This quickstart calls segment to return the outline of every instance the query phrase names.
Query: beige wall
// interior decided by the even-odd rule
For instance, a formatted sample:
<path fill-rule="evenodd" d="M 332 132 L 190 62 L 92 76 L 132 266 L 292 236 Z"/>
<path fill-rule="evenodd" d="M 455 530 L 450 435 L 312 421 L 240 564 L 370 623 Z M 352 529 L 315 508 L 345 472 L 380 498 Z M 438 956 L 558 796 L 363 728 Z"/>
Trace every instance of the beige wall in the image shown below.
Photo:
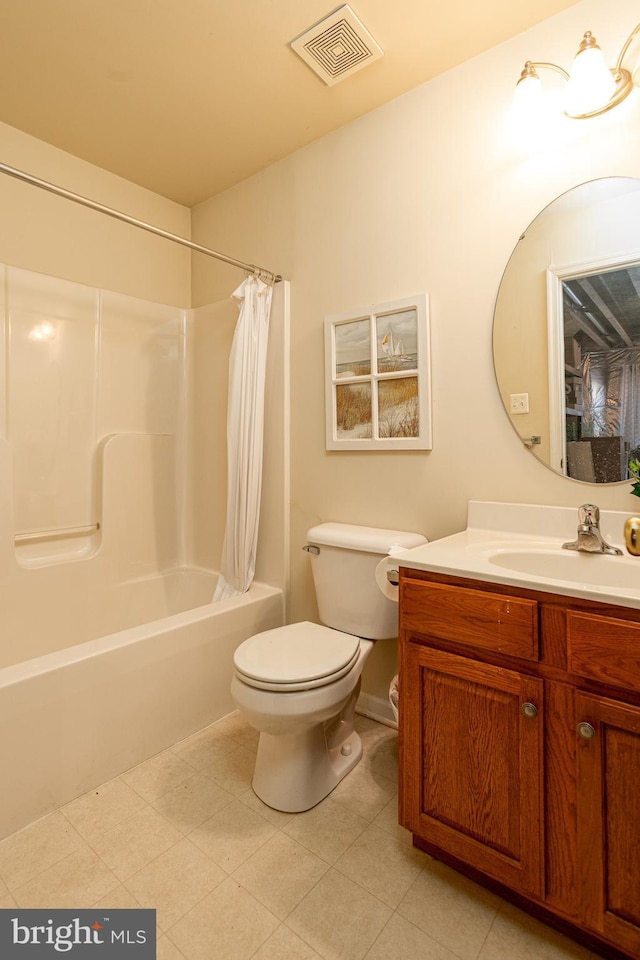
<path fill-rule="evenodd" d="M 191 252 L 187 249 L 0 173 L 0 209 L 3 213 L 0 234 L 0 262 L 168 305 L 186 307 L 190 305 L 190 276 Z M 188 208 L 161 197 L 0 122 L 0 159 L 3 163 L 171 232 L 189 238 L 191 213 Z"/>
<path fill-rule="evenodd" d="M 633 509 L 627 485 L 594 488 L 559 477 L 537 462 L 519 442 L 503 410 L 493 371 L 491 334 L 494 303 L 504 267 L 522 231 L 550 200 L 578 182 L 607 175 L 640 176 L 640 92 L 608 116 L 589 121 L 562 121 L 552 143 L 541 142 L 528 155 L 508 140 L 505 124 L 514 85 L 525 59 L 552 60 L 568 66 L 583 32 L 592 28 L 612 62 L 637 20 L 637 5 L 629 0 L 588 0 L 317 142 L 192 211 L 193 238 L 279 271 L 291 281 L 291 369 L 292 495 L 291 499 L 292 619 L 317 616 L 308 562 L 300 550 L 307 527 L 322 519 L 413 529 L 435 539 L 463 528 L 470 498 L 575 505 L 593 498 L 602 508 Z M 433 387 L 433 448 L 432 452 L 327 453 L 324 448 L 323 325 L 324 315 L 424 291 L 430 296 Z M 196 257 L 193 268 L 194 303 L 207 303 L 225 295 L 234 279 L 224 267 L 206 271 Z M 389 645 L 375 649 L 363 683 L 372 694 L 382 696 L 394 665 L 394 650 Z"/>

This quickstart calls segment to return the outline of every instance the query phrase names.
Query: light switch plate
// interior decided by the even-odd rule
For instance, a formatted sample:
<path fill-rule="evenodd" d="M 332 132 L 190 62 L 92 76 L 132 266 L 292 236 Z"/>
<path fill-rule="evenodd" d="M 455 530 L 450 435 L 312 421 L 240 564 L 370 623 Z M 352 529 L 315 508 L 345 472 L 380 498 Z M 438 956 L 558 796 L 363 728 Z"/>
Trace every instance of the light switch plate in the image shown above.
<path fill-rule="evenodd" d="M 509 399 L 509 410 L 512 415 L 516 415 L 529 413 L 529 397 L 528 393 L 519 393 L 517 394 L 510 394 Z"/>

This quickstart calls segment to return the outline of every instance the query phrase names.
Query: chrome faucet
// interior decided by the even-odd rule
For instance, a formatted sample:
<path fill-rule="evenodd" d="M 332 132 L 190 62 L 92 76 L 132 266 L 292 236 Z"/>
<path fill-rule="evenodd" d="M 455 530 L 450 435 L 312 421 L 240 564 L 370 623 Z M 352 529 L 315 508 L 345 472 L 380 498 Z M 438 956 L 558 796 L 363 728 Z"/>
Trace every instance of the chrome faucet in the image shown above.
<path fill-rule="evenodd" d="M 584 504 L 578 508 L 578 517 L 577 540 L 563 544 L 563 548 L 583 552 L 616 555 L 622 555 L 621 550 L 608 544 L 603 540 L 599 525 L 599 508 L 593 504 Z"/>

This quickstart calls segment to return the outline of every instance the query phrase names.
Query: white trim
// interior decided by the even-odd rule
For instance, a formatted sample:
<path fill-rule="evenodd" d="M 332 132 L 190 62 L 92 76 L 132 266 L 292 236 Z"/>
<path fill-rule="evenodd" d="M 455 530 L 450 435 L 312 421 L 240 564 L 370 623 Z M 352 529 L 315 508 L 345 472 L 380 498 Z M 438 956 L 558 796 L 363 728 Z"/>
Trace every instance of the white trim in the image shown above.
<path fill-rule="evenodd" d="M 361 691 L 356 706 L 356 713 L 367 717 L 397 730 L 398 725 L 396 721 L 389 701 Z"/>
<path fill-rule="evenodd" d="M 283 622 L 288 623 L 291 588 L 291 540 L 290 531 L 291 509 L 291 408 L 291 288 L 290 281 L 284 280 L 273 288 L 276 305 L 282 303 L 283 327 L 283 364 L 284 372 L 283 395 L 283 430 L 284 434 L 283 459 L 283 478 L 281 506 L 283 515 L 283 604 Z"/>
<path fill-rule="evenodd" d="M 558 268 L 549 267 L 546 272 L 547 288 L 548 359 L 549 375 L 549 426 L 550 448 L 549 455 L 551 468 L 567 476 L 566 459 L 566 405 L 564 368 L 565 360 L 563 320 L 563 303 L 562 278 Z"/>

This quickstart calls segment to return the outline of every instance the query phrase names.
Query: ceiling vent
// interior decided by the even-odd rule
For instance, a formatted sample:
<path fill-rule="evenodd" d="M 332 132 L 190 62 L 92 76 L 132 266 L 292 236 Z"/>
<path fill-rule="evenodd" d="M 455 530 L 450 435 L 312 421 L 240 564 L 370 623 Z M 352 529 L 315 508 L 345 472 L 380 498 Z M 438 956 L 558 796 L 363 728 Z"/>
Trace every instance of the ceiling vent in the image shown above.
<path fill-rule="evenodd" d="M 291 43 L 292 48 L 314 71 L 327 85 L 333 85 L 349 76 L 383 56 L 383 51 L 348 5 L 344 5 L 328 17 L 321 21 Z"/>

